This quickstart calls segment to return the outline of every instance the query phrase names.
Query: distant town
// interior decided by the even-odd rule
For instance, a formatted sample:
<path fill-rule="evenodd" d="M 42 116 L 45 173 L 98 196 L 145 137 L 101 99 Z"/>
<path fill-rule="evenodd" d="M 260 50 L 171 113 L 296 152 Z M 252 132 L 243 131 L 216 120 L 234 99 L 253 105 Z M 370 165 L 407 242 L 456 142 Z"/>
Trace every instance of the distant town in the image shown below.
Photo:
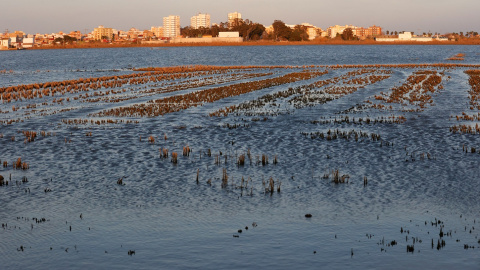
<path fill-rule="evenodd" d="M 48 34 L 32 34 L 17 30 L 11 32 L 7 30 L 0 34 L 0 50 L 55 47 L 68 45 L 101 43 L 108 44 L 142 44 L 151 45 L 169 43 L 175 44 L 186 43 L 224 43 L 254 41 L 276 41 L 274 42 L 329 40 L 357 41 L 370 40 L 376 42 L 410 42 L 457 41 L 461 39 L 480 39 L 478 33 L 473 31 L 454 33 L 417 33 L 406 31 L 385 31 L 379 26 L 360 27 L 353 25 L 336 25 L 323 29 L 308 23 L 304 23 L 296 25 L 289 25 L 280 20 L 276 20 L 268 26 L 242 18 L 242 14 L 237 12 L 228 13 L 227 22 L 211 23 L 209 14 L 199 13 L 191 17 L 191 22 L 189 26 L 181 27 L 179 16 L 172 15 L 163 18 L 163 26 L 154 26 L 145 30 L 134 28 L 127 30 L 120 30 L 101 25 L 89 32 L 79 30 L 68 33 L 61 32 Z"/>

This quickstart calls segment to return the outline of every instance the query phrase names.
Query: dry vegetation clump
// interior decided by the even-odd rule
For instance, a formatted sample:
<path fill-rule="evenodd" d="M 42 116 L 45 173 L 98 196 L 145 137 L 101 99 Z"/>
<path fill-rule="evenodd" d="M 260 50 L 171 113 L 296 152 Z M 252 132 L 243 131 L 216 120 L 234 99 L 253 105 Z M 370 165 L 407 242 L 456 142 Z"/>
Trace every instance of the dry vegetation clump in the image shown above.
<path fill-rule="evenodd" d="M 417 111 L 424 110 L 427 104 L 433 105 L 432 94 L 439 90 L 443 89 L 442 83 L 442 76 L 438 75 L 436 71 L 428 70 L 422 70 L 414 73 L 407 78 L 405 83 L 400 86 L 391 88 L 391 93 L 388 95 L 382 92 L 381 94 L 374 97 L 376 101 L 382 101 L 386 103 L 395 103 L 405 105 L 412 105 L 417 107 Z"/>
<path fill-rule="evenodd" d="M 447 60 L 454 61 L 462 61 L 464 60 L 465 54 L 461 53 L 459 53 L 455 55 L 447 59 Z"/>
<path fill-rule="evenodd" d="M 19 170 L 17 169 L 25 170 L 29 169 L 29 164 L 26 162 L 22 162 L 22 160 L 23 159 L 19 158 L 13 163 L 13 168 Z M 6 164 L 4 161 L 4 168 Z"/>
<path fill-rule="evenodd" d="M 224 167 L 222 174 L 222 188 L 226 188 L 228 185 L 228 177 L 229 179 L 227 172 L 227 171 Z"/>
<path fill-rule="evenodd" d="M 356 118 L 354 117 L 350 117 L 347 115 L 343 116 L 341 115 L 337 117 L 336 115 L 334 119 L 314 120 L 309 122 L 312 124 L 319 124 L 323 125 L 328 124 L 340 124 L 363 125 L 387 124 L 401 124 L 406 122 L 406 117 L 401 115 L 399 116 L 392 115 L 387 117 L 388 116 L 380 116 L 375 118 L 365 117 L 366 118 L 360 117 Z"/>
<path fill-rule="evenodd" d="M 347 183 L 348 183 L 348 179 L 351 177 L 347 174 L 343 174 L 345 175 L 340 176 L 340 171 L 337 169 L 331 171 L 332 182 L 336 184 Z M 328 175 L 324 175 L 324 178 L 327 179 L 331 176 Z"/>
<path fill-rule="evenodd" d="M 127 124 L 138 124 L 139 122 L 140 121 L 132 120 L 114 119 L 116 120 L 110 119 L 95 120 L 91 119 L 63 119 L 60 121 L 64 124 L 69 125 L 106 125 Z"/>
<path fill-rule="evenodd" d="M 469 100 L 470 110 L 476 110 L 476 111 L 480 110 L 480 69 L 475 69 L 473 70 L 466 70 L 465 73 L 470 76 L 468 81 L 471 88 L 469 92 Z M 467 134 L 480 134 L 480 128 L 478 123 L 476 123 L 475 126 L 466 124 L 462 124 L 456 125 L 450 127 L 450 132 L 454 133 Z M 480 112 L 475 115 L 469 115 L 463 111 L 461 116 L 456 116 L 456 121 L 480 121 Z"/>
<path fill-rule="evenodd" d="M 190 147 L 188 145 L 184 147 L 183 148 L 183 156 L 189 156 L 191 151 Z"/>
<path fill-rule="evenodd" d="M 301 134 L 312 139 L 321 139 L 329 141 L 340 139 L 347 140 L 355 140 L 356 142 L 362 139 L 369 139 L 374 142 L 380 141 L 382 146 L 383 145 L 389 146 L 392 145 L 390 142 L 382 140 L 380 134 L 373 133 L 369 133 L 365 132 L 352 130 L 348 131 L 342 131 L 338 129 L 334 130 L 329 130 L 325 133 L 319 131 L 307 133 L 308 132 L 302 132 Z"/>
<path fill-rule="evenodd" d="M 177 164 L 177 163 L 178 159 L 177 161 L 178 154 L 176 152 L 172 152 L 171 155 L 171 162 L 175 164 Z"/>
<path fill-rule="evenodd" d="M 468 81 L 471 88 L 469 92 L 470 102 L 470 108 L 471 110 L 475 109 L 480 110 L 480 103 L 479 105 L 480 97 L 480 70 L 468 70 L 464 72 L 469 75 L 469 79 Z"/>
<path fill-rule="evenodd" d="M 238 157 L 237 164 L 240 166 L 244 166 L 245 162 L 245 155 L 243 154 Z"/>

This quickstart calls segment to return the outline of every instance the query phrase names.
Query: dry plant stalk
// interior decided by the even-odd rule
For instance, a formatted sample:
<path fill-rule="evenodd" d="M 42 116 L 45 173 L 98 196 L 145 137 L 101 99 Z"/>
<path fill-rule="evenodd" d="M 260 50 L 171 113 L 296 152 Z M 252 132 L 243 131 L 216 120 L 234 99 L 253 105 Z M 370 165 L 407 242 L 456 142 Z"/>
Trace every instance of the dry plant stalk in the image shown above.
<path fill-rule="evenodd" d="M 244 166 L 245 162 L 245 155 L 243 154 L 239 156 L 237 163 L 239 166 Z"/>
<path fill-rule="evenodd" d="M 183 148 L 183 156 L 189 156 L 189 155 L 191 151 L 188 145 L 184 147 Z"/>
<path fill-rule="evenodd" d="M 177 164 L 177 160 L 178 154 L 176 152 L 172 152 L 171 155 L 172 156 L 171 161 L 172 163 Z"/>
<path fill-rule="evenodd" d="M 228 176 L 227 171 L 224 167 L 222 175 L 222 188 L 226 188 L 228 184 Z"/>

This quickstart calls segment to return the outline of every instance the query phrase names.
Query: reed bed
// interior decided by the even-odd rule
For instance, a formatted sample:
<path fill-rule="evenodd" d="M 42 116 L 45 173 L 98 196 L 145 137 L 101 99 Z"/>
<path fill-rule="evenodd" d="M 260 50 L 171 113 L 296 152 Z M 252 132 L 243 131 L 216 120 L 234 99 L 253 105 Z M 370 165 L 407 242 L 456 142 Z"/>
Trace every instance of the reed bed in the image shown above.
<path fill-rule="evenodd" d="M 406 122 L 406 117 L 402 115 L 397 116 L 393 115 L 389 116 L 382 116 L 374 118 L 366 117 L 360 117 L 356 118 L 354 117 L 350 117 L 347 115 L 343 116 L 341 115 L 332 119 L 314 120 L 309 123 L 314 124 L 323 124 L 321 125 L 330 124 L 341 124 L 364 125 L 387 124 L 401 124 Z"/>
<path fill-rule="evenodd" d="M 94 120 L 92 119 L 63 119 L 60 121 L 64 124 L 69 125 L 107 125 L 128 124 L 137 124 L 140 122 L 135 120 L 111 119 Z"/>
<path fill-rule="evenodd" d="M 147 104 L 138 104 L 126 107 L 121 107 L 103 111 L 93 116 L 114 116 L 119 117 L 126 116 L 149 117 L 159 116 L 187 109 L 193 107 L 200 106 L 204 103 L 211 103 L 229 97 L 237 96 L 270 87 L 294 82 L 300 80 L 306 80 L 320 75 L 320 72 L 295 72 L 279 77 L 257 81 L 253 81 L 226 86 L 203 90 L 187 94 L 168 97 L 148 102 Z"/>
<path fill-rule="evenodd" d="M 480 110 L 480 102 L 479 104 L 480 98 L 480 70 L 468 70 L 464 72 L 468 75 L 469 75 L 469 79 L 468 81 L 471 88 L 469 92 L 469 96 L 470 100 L 469 105 L 470 103 L 470 109 L 473 110 L 473 109 Z"/>
<path fill-rule="evenodd" d="M 447 59 L 447 60 L 454 61 L 464 61 L 465 55 L 466 54 L 460 53 L 457 54 L 448 58 Z"/>
<path fill-rule="evenodd" d="M 380 95 L 375 95 L 373 99 L 387 103 L 395 103 L 405 105 L 413 105 L 417 107 L 416 111 L 423 111 L 428 104 L 433 106 L 432 94 L 444 88 L 441 84 L 443 75 L 431 70 L 422 70 L 414 73 L 407 78 L 405 83 L 400 86 L 391 88 L 390 94 L 381 93 Z"/>
<path fill-rule="evenodd" d="M 318 104 L 322 104 L 352 93 L 356 91 L 360 88 L 389 78 L 392 70 L 363 69 L 349 71 L 344 75 L 325 80 L 321 80 L 307 85 L 300 86 L 286 90 L 262 96 L 253 101 L 249 101 L 239 104 L 220 109 L 208 115 L 212 116 L 227 116 L 232 113 L 245 112 L 246 115 L 260 115 L 256 112 L 250 113 L 246 113 L 264 107 L 268 104 L 274 104 L 279 99 L 285 99 L 294 96 L 288 102 L 294 105 L 297 109 Z M 331 84 L 336 85 L 323 91 L 313 91 Z M 366 77 L 356 78 L 350 78 L 370 73 L 375 73 Z M 319 74 L 319 76 L 328 74 L 328 69 Z M 352 86 L 335 86 L 339 83 Z M 277 115 L 275 112 L 261 114 Z"/>
<path fill-rule="evenodd" d="M 167 80 L 171 80 L 211 74 L 218 74 L 218 72 L 224 72 L 243 68 L 240 66 L 226 67 L 204 66 L 182 66 L 178 67 L 146 68 L 143 73 L 136 73 L 114 76 L 110 76 L 87 78 L 82 78 L 74 80 L 57 81 L 5 87 L 0 87 L 0 95 L 3 102 L 10 102 L 15 100 L 41 98 L 48 96 L 62 95 L 82 92 L 104 88 L 119 88 L 125 85 L 134 85 Z M 255 68 L 262 69 L 270 67 L 257 67 L 250 66 L 242 69 L 251 69 Z M 136 70 L 141 72 L 141 69 Z"/>
<path fill-rule="evenodd" d="M 382 146 L 383 145 L 389 146 L 394 144 L 387 141 L 382 141 L 380 134 L 373 133 L 369 133 L 365 132 L 352 130 L 348 131 L 342 131 L 338 129 L 334 130 L 329 129 L 326 133 L 318 131 L 319 132 L 302 132 L 301 134 L 312 139 L 323 139 L 328 141 L 340 139 L 349 140 L 353 140 L 358 141 L 363 138 L 365 139 L 369 139 L 374 142 L 380 141 Z"/>

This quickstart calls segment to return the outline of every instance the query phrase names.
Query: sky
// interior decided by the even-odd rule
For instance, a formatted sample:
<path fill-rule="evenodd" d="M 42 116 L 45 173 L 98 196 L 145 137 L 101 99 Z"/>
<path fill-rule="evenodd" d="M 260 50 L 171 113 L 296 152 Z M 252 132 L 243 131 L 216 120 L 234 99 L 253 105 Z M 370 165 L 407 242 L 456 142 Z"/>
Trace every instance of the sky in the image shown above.
<path fill-rule="evenodd" d="M 3 2 L 0 6 L 0 31 L 4 32 L 7 28 L 10 32 L 20 30 L 30 34 L 78 31 L 91 32 L 95 27 L 102 25 L 119 30 L 127 30 L 133 27 L 143 30 L 148 29 L 152 26 L 162 26 L 164 16 L 179 15 L 182 27 L 190 25 L 190 18 L 198 13 L 207 13 L 211 15 L 211 23 L 227 22 L 227 14 L 236 11 L 241 13 L 243 18 L 269 26 L 275 20 L 281 20 L 287 24 L 309 23 L 324 29 L 334 25 L 352 25 L 366 27 L 374 25 L 381 26 L 384 31 L 412 31 L 416 33 L 430 32 L 435 33 L 463 32 L 472 31 L 480 32 L 480 0 L 314 0 L 125 0 L 16 0 Z"/>

